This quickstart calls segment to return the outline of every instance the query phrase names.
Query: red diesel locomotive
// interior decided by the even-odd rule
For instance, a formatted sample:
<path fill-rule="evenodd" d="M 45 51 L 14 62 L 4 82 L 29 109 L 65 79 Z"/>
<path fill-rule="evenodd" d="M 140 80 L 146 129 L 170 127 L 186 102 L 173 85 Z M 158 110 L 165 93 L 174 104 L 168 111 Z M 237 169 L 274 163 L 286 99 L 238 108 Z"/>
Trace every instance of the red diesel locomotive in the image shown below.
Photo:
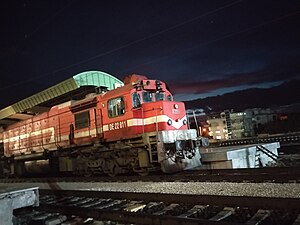
<path fill-rule="evenodd" d="M 69 172 L 81 174 L 89 174 L 106 173 L 112 176 L 130 171 L 142 174 L 146 174 L 151 171 L 161 170 L 166 173 L 195 168 L 201 165 L 199 148 L 201 144 L 201 138 L 197 136 L 197 130 L 188 128 L 188 123 L 184 103 L 180 102 L 174 102 L 172 95 L 164 82 L 157 80 L 151 80 L 144 76 L 132 75 L 125 78 L 124 86 L 108 91 L 102 90 L 101 94 L 89 94 L 85 99 L 77 101 L 69 101 L 53 107 L 47 112 L 35 116 L 30 119 L 19 122 L 7 127 L 1 134 L 4 152 L 2 158 L 6 173 L 20 175 L 26 172 L 43 171 Z"/>

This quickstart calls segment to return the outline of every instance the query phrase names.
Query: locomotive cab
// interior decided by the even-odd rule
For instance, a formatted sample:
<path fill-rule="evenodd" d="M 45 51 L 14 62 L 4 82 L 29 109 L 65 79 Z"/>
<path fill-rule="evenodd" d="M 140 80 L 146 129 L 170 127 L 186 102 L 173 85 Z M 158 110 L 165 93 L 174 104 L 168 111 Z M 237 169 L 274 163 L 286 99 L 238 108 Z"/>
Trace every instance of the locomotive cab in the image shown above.
<path fill-rule="evenodd" d="M 112 143 L 117 141 L 125 149 L 132 146 L 127 155 L 137 155 L 134 160 L 131 158 L 134 171 L 148 171 L 160 169 L 164 172 L 174 172 L 197 167 L 201 165 L 199 148 L 200 142 L 196 130 L 188 129 L 187 122 L 186 111 L 183 102 L 173 102 L 173 96 L 167 88 L 165 83 L 157 80 L 150 80 L 143 76 L 136 75 L 132 75 L 124 79 L 125 86 L 112 91 L 104 95 L 99 101 L 102 106 L 103 128 L 103 133 L 105 141 Z M 124 164 L 120 159 L 118 164 Z"/>
<path fill-rule="evenodd" d="M 201 140 L 197 135 L 196 130 L 188 129 L 186 112 L 184 103 L 180 102 L 174 102 L 172 95 L 163 82 L 156 80 L 150 80 L 141 80 L 134 85 L 135 89 L 132 90 L 132 104 L 133 118 L 137 120 L 138 125 L 135 132 L 142 134 L 147 137 L 153 135 L 156 137 L 156 143 L 155 148 L 148 148 L 149 152 L 157 152 L 157 159 L 160 164 L 161 168 L 164 172 L 175 172 L 181 170 L 195 168 L 201 166 L 200 155 L 199 148 L 201 144 Z"/>

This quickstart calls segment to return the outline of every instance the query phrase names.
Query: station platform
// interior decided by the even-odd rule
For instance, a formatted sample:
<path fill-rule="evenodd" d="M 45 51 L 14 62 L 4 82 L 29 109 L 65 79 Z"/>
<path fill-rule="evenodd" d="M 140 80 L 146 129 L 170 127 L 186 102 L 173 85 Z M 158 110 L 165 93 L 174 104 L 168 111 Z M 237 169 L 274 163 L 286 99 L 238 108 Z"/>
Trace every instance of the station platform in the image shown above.
<path fill-rule="evenodd" d="M 39 204 L 39 196 L 38 187 L 33 187 L 31 188 L 22 189 L 10 188 L 6 188 L 0 189 L 0 215 L 1 221 L 0 223 L 4 225 L 13 225 L 12 218 L 13 220 L 13 210 L 25 207 L 32 206 L 38 206 Z"/>

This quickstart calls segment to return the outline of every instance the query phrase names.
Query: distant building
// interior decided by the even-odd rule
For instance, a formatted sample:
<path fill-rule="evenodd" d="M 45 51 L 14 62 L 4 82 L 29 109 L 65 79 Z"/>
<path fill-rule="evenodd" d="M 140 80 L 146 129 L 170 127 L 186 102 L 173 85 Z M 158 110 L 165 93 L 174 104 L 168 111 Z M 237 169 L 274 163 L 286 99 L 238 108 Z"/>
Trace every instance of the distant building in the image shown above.
<path fill-rule="evenodd" d="M 209 134 L 213 139 L 220 140 L 228 139 L 228 132 L 225 119 L 223 118 L 212 118 L 207 121 L 207 122 L 209 125 Z"/>
<path fill-rule="evenodd" d="M 252 123 L 255 130 L 256 130 L 262 125 L 276 120 L 277 118 L 277 117 L 276 113 L 272 110 L 268 108 L 266 109 L 258 108 L 254 108 L 252 109 L 248 109 L 243 112 L 245 112 L 251 115 L 252 119 Z"/>
<path fill-rule="evenodd" d="M 220 113 L 220 117 L 214 118 L 212 118 L 208 120 L 210 132 L 210 136 L 214 139 L 221 140 L 227 139 L 238 138 L 249 137 L 254 135 L 254 131 L 252 123 L 252 119 L 251 114 L 250 114 L 246 112 L 241 112 L 235 113 L 231 111 L 227 110 L 225 111 Z"/>
<path fill-rule="evenodd" d="M 203 109 L 187 110 L 187 115 L 189 122 L 190 128 L 198 129 L 201 135 L 203 135 L 203 131 L 207 131 L 208 127 L 208 135 L 212 138 L 218 140 L 223 140 L 241 138 L 254 136 L 257 129 L 262 125 L 272 121 L 276 120 L 277 116 L 276 116 L 275 112 L 270 109 L 252 108 L 254 109 L 248 109 L 242 112 L 233 112 L 233 110 L 225 110 L 219 114 L 208 117 L 205 113 Z"/>
<path fill-rule="evenodd" d="M 254 131 L 253 127 L 251 114 L 246 112 L 238 112 L 234 113 L 227 110 L 221 113 L 221 118 L 224 118 L 226 122 L 228 133 L 228 139 L 250 137 L 254 135 Z"/>

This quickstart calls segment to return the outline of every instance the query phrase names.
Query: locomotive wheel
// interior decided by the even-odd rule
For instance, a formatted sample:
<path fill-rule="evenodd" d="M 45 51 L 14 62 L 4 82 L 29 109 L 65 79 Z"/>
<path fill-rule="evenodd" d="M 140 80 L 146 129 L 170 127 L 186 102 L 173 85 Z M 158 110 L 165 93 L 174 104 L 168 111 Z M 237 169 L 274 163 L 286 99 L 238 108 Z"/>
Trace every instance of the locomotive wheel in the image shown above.
<path fill-rule="evenodd" d="M 149 173 L 150 172 L 146 169 L 144 169 L 134 170 L 136 169 L 132 170 L 138 174 L 138 175 L 143 176 L 147 176 Z"/>
<path fill-rule="evenodd" d="M 111 177 L 115 177 L 118 173 L 118 166 L 116 165 L 114 165 L 112 169 L 111 167 L 111 169 L 108 173 L 109 176 Z"/>
<path fill-rule="evenodd" d="M 85 171 L 84 173 L 84 177 L 91 177 L 93 175 L 93 171 Z"/>
<path fill-rule="evenodd" d="M 119 172 L 119 166 L 115 161 L 111 161 L 109 164 L 109 168 L 108 175 L 111 177 L 115 177 Z"/>
<path fill-rule="evenodd" d="M 149 175 L 149 171 L 144 171 L 146 172 L 139 172 L 137 173 L 141 176 L 145 176 Z"/>

